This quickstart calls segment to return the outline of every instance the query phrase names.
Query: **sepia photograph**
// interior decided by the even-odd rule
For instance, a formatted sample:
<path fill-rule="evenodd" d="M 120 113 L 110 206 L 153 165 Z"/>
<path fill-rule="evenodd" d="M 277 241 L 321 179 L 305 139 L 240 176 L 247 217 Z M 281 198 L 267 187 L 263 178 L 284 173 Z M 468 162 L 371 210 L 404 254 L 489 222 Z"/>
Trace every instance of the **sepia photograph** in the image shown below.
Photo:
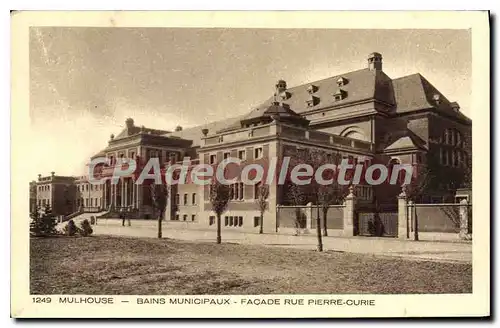
<path fill-rule="evenodd" d="M 18 231 L 29 254 L 26 282 L 33 305 L 94 306 L 120 302 L 113 296 L 135 296 L 124 302 L 136 305 L 278 306 L 324 306 L 325 316 L 333 316 L 332 307 L 376 307 L 374 295 L 472 295 L 478 291 L 474 281 L 481 255 L 474 242 L 489 235 L 489 214 L 476 216 L 477 187 L 486 188 L 485 180 L 473 179 L 473 158 L 490 152 L 472 147 L 478 121 L 490 114 L 488 108 L 478 108 L 474 102 L 473 41 L 471 28 L 368 28 L 334 27 L 129 26 L 112 17 L 107 25 L 26 26 L 27 67 L 26 114 L 22 142 L 32 162 L 22 167 L 24 217 L 12 218 L 24 222 Z M 296 299 L 275 299 L 273 295 L 301 296 Z M 476 231 L 478 219 L 486 229 Z"/>

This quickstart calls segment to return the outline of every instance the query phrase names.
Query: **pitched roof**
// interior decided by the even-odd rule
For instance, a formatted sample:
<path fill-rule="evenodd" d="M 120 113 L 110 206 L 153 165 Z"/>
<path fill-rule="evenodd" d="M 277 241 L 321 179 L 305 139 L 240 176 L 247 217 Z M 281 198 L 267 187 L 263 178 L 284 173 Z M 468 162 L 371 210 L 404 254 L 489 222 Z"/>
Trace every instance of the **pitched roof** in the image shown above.
<path fill-rule="evenodd" d="M 260 117 L 265 113 L 269 114 L 274 111 L 292 116 L 313 110 L 339 106 L 354 102 L 366 100 L 378 100 L 394 106 L 396 113 L 404 113 L 424 109 L 434 108 L 441 113 L 466 121 L 470 122 L 470 119 L 459 111 L 452 108 L 458 105 L 451 102 L 443 95 L 426 79 L 419 73 L 393 79 L 387 76 L 383 71 L 366 68 L 333 76 L 325 79 L 304 84 L 286 89 L 283 98 L 278 95 L 274 95 L 246 114 L 233 118 L 209 123 L 175 132 L 168 132 L 166 136 L 193 140 L 193 146 L 200 146 L 202 135 L 201 130 L 206 127 L 211 133 L 229 131 L 242 127 L 240 121 Z M 425 142 L 421 142 L 417 136 L 405 135 L 418 147 L 425 147 Z M 341 90 L 345 92 L 346 96 L 343 100 L 335 100 L 334 94 Z M 278 100 L 285 105 L 280 108 L 274 108 L 272 103 Z M 309 107 L 307 103 L 313 95 L 318 101 Z M 394 147 L 408 143 L 407 139 L 403 139 L 400 143 L 394 145 Z M 439 97 L 439 104 L 434 98 L 437 93 Z M 344 83 L 340 86 L 336 83 L 342 81 Z"/>
<path fill-rule="evenodd" d="M 407 130 L 404 135 L 399 138 L 392 143 L 383 150 L 385 151 L 389 151 L 409 149 L 417 149 L 426 150 L 425 142 L 422 140 L 411 131 Z"/>
<path fill-rule="evenodd" d="M 176 131 L 165 134 L 165 136 L 170 137 L 175 137 L 194 141 L 193 142 L 192 147 L 196 147 L 201 145 L 201 139 L 203 136 L 202 129 L 208 129 L 210 134 L 215 132 L 229 127 L 237 123 L 239 127 L 239 122 L 242 117 L 240 116 L 234 118 L 226 119 L 218 121 L 207 123 L 189 128 L 184 129 L 180 131 Z"/>
<path fill-rule="evenodd" d="M 300 113 L 316 109 L 338 106 L 348 103 L 370 99 L 376 99 L 390 104 L 394 104 L 394 97 L 392 91 L 391 79 L 382 71 L 366 68 L 330 77 L 325 79 L 304 84 L 286 89 L 286 99 L 280 99 L 278 100 L 290 106 L 296 113 Z M 276 97 L 272 96 L 256 108 L 262 110 L 270 106 Z M 335 100 L 334 94 L 340 90 L 346 91 L 346 97 L 341 100 Z M 307 101 L 311 99 L 311 96 L 317 97 L 318 102 L 309 108 Z M 336 83 L 340 78 L 347 82 L 340 86 Z M 308 89 L 311 85 L 315 87 L 311 94 Z M 278 99 L 281 96 L 277 95 Z"/>
<path fill-rule="evenodd" d="M 396 111 L 398 113 L 412 112 L 417 110 L 434 108 L 439 112 L 466 121 L 470 121 L 470 119 L 459 111 L 453 109 L 453 106 L 457 105 L 456 102 L 451 102 L 440 92 L 424 77 L 420 73 L 414 74 L 394 79 L 392 81 L 396 103 L 397 104 Z"/>
<path fill-rule="evenodd" d="M 114 137 L 114 140 L 117 140 L 125 138 L 129 136 L 134 135 L 141 133 L 145 133 L 157 135 L 162 135 L 169 132 L 170 131 L 165 130 L 153 129 L 144 127 L 144 126 L 139 127 L 137 126 L 132 126 L 130 127 L 125 127 L 118 135 Z"/>
<path fill-rule="evenodd" d="M 271 103 L 268 107 L 263 109 L 257 108 L 252 111 L 241 119 L 241 124 L 250 123 L 258 121 L 271 121 L 277 116 L 280 120 L 285 121 L 296 124 L 302 125 L 306 125 L 310 122 L 294 111 L 286 104 L 275 101 Z"/>

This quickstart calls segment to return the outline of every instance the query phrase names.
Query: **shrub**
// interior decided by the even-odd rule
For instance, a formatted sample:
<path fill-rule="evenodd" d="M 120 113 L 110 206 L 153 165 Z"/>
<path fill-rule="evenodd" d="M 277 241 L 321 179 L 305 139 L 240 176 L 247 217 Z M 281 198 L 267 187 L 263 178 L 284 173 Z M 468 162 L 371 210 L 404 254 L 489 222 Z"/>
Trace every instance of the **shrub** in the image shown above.
<path fill-rule="evenodd" d="M 90 223 L 88 219 L 85 219 L 81 224 L 80 234 L 85 237 L 86 236 L 90 236 L 93 232 L 93 230 Z"/>
<path fill-rule="evenodd" d="M 67 224 L 64 228 L 64 233 L 69 236 L 73 236 L 77 233 L 79 229 L 78 228 L 74 222 L 73 220 L 69 220 Z"/>

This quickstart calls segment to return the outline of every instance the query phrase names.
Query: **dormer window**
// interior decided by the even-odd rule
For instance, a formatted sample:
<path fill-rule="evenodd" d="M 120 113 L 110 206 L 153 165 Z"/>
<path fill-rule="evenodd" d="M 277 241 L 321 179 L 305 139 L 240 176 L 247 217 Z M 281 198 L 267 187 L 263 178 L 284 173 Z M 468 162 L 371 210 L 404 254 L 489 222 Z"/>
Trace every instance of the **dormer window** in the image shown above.
<path fill-rule="evenodd" d="M 308 93 L 311 94 L 315 93 L 318 89 L 318 87 L 314 85 L 309 85 L 307 89 Z"/>
<path fill-rule="evenodd" d="M 285 91 L 281 93 L 280 94 L 279 96 L 282 101 L 289 99 L 291 95 L 289 92 Z"/>
<path fill-rule="evenodd" d="M 345 90 L 339 89 L 334 94 L 335 101 L 340 101 L 346 98 L 347 96 L 347 92 Z"/>
<path fill-rule="evenodd" d="M 340 87 L 345 85 L 349 82 L 348 81 L 346 78 L 342 77 L 340 77 L 337 81 L 337 87 L 338 85 Z"/>
<path fill-rule="evenodd" d="M 441 102 L 441 98 L 439 94 L 434 94 L 433 97 L 433 101 L 434 99 L 435 103 L 439 105 Z"/>
<path fill-rule="evenodd" d="M 307 107 L 313 107 L 318 104 L 320 99 L 318 97 L 312 96 L 307 100 L 306 101 Z"/>

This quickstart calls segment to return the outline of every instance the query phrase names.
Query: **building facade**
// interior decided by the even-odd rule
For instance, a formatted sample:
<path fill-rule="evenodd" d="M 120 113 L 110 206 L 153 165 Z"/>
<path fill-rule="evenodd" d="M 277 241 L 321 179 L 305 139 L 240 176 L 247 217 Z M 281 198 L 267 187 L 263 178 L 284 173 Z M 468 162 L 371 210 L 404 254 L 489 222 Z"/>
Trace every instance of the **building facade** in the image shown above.
<path fill-rule="evenodd" d="M 189 129 L 176 128 L 173 132 L 136 126 L 132 119 L 127 119 L 124 129 L 117 135 L 111 135 L 107 147 L 92 158 L 105 157 L 112 164 L 98 167 L 95 172 L 101 177 L 106 178 L 111 176 L 118 159 L 134 158 L 138 164 L 137 171 L 119 179 L 116 185 L 109 180 L 92 190 L 85 178 L 75 179 L 78 194 L 76 204 L 88 207 L 96 206 L 114 213 L 127 210 L 138 218 L 154 218 L 150 186 L 134 184 L 137 174 L 150 158 L 158 158 L 163 170 L 189 156 L 192 164 L 206 164 L 215 165 L 228 157 L 240 158 L 245 164 L 259 163 L 265 166 L 273 157 L 280 161 L 286 156 L 293 156 L 303 149 L 313 149 L 368 165 L 378 163 L 387 165 L 399 163 L 425 169 L 432 174 L 431 182 L 419 202 L 453 202 L 457 188 L 470 187 L 471 139 L 471 120 L 462 113 L 458 104 L 449 100 L 419 73 L 393 79 L 383 72 L 382 54 L 373 53 L 368 56 L 364 68 L 290 88 L 284 80 L 279 80 L 267 100 L 244 115 L 231 120 L 220 121 Z M 215 228 L 215 220 L 209 200 L 209 187 L 188 183 L 170 187 L 166 216 L 167 220 Z M 257 229 L 259 212 L 256 202 L 256 187 L 236 181 L 232 186 L 231 200 L 224 216 L 223 226 L 230 229 Z M 384 185 L 378 186 L 357 186 L 358 202 L 363 206 L 397 206 L 397 196 L 401 191 L 401 187 Z M 277 207 L 288 203 L 285 187 L 275 182 L 271 184 L 264 224 L 266 232 L 279 230 Z"/>
<path fill-rule="evenodd" d="M 36 188 L 36 205 L 38 208 L 43 210 L 47 207 L 49 207 L 53 215 L 67 215 L 77 211 L 75 177 L 67 176 L 59 176 L 55 175 L 55 172 L 51 172 L 51 175 L 43 177 L 39 173 L 38 179 L 35 183 L 33 188 Z M 35 208 L 30 209 L 34 210 Z"/>

